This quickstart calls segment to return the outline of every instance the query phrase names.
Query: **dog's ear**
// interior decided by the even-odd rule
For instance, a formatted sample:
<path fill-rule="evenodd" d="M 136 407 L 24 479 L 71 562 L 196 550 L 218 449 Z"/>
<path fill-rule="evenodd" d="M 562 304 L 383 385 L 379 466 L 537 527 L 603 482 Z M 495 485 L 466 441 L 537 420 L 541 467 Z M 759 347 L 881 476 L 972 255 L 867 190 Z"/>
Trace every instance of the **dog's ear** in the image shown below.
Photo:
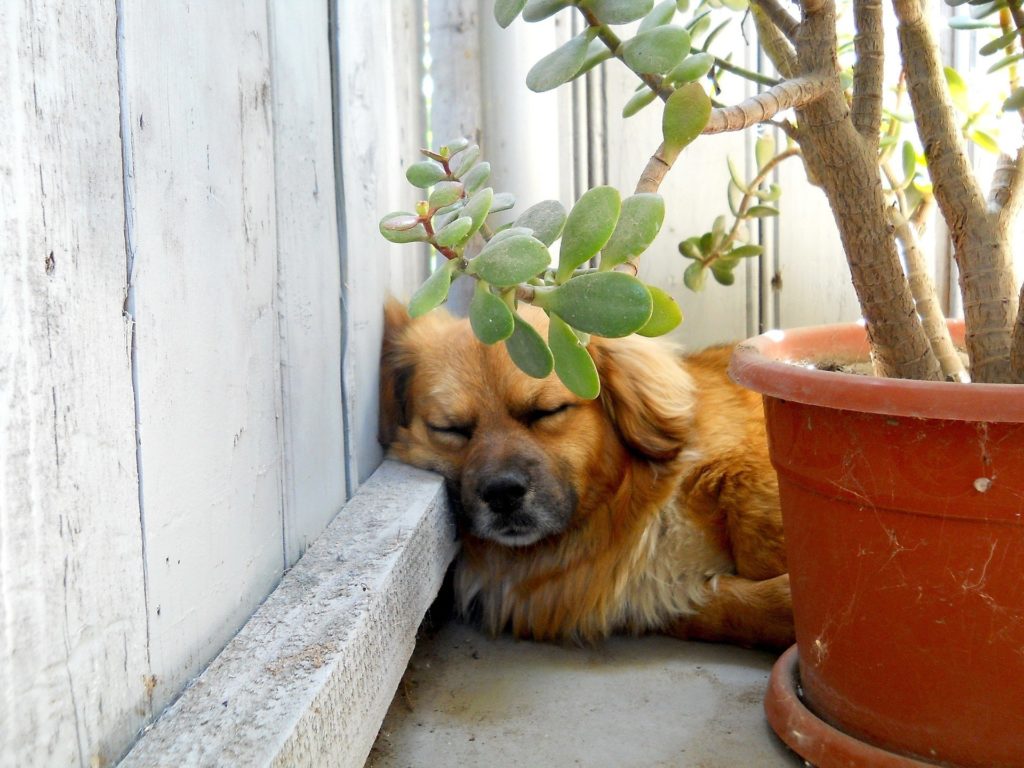
<path fill-rule="evenodd" d="M 408 398 L 408 388 L 413 372 L 413 364 L 404 347 L 403 338 L 411 320 L 405 306 L 393 298 L 388 298 L 383 312 L 385 317 L 380 370 L 380 405 L 378 431 L 378 440 L 385 448 L 394 441 L 398 427 L 408 425 L 410 418 L 410 406 Z"/>
<path fill-rule="evenodd" d="M 633 451 L 655 461 L 671 461 L 687 446 L 692 428 L 694 408 L 694 386 L 691 378 L 680 363 L 679 353 L 670 347 L 641 337 L 614 340 L 594 339 L 591 347 L 602 382 L 601 401 L 623 440 Z"/>

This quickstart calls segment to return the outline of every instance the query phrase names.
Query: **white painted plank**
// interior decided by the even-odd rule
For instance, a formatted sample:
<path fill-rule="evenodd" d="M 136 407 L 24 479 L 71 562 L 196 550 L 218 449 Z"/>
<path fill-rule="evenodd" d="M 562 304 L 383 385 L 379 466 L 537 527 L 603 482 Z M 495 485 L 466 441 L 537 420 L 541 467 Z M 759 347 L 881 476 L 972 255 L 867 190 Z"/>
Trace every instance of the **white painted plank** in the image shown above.
<path fill-rule="evenodd" d="M 247 768 L 267 766 L 362 766 L 410 656 L 420 620 L 436 594 L 455 549 L 453 529 L 440 477 L 392 462 L 385 462 L 357 493 L 218 658 L 165 714 L 124 760 L 121 767 L 237 766 Z"/>
<path fill-rule="evenodd" d="M 677 299 L 684 313 L 684 321 L 670 337 L 691 349 L 741 339 L 748 335 L 747 277 L 743 270 L 737 268 L 735 285 L 728 287 L 719 286 L 709 275 L 705 288 L 699 293 L 691 292 L 682 282 L 683 272 L 690 262 L 679 255 L 678 244 L 682 239 L 709 231 L 717 214 L 729 214 L 726 196 L 728 177 L 726 158 L 730 155 L 742 169 L 752 136 L 744 132 L 700 137 L 682 153 L 659 190 L 666 200 L 666 219 L 661 232 L 641 259 L 639 276 L 644 281 L 665 289 Z M 608 181 L 625 195 L 631 194 L 647 161 L 661 143 L 661 102 L 653 103 L 635 116 L 623 119 L 620 112 L 640 81 L 619 62 L 606 62 Z M 734 61 L 744 64 L 749 56 L 738 27 L 734 25 L 719 37 L 722 49 L 728 49 L 727 35 L 737 51 Z M 725 104 L 741 100 L 748 91 L 743 80 L 726 77 L 723 82 L 732 84 L 719 97 Z"/>
<path fill-rule="evenodd" d="M 846 260 L 833 215 L 823 192 L 808 184 L 802 162 L 794 157 L 780 167 L 779 182 L 784 192 L 777 204 L 779 210 L 777 252 L 778 277 L 774 284 L 773 297 L 777 309 L 772 326 L 789 328 L 826 323 L 854 321 L 862 314 L 852 285 Z"/>
<path fill-rule="evenodd" d="M 7 1 L 0 6 L 0 85 L 5 104 L 0 113 L 0 649 L 0 764 L 12 766 L 103 765 L 118 758 L 149 712 L 142 551 L 137 490 L 129 328 L 123 314 L 126 278 L 114 4 L 38 2 Z"/>
<path fill-rule="evenodd" d="M 337 101 L 344 207 L 343 240 L 344 280 L 344 309 L 343 380 L 348 436 L 348 476 L 350 489 L 367 478 L 381 461 L 381 449 L 377 442 L 378 376 L 383 301 L 389 292 L 406 298 L 426 274 L 422 250 L 385 242 L 378 232 L 378 220 L 391 210 L 411 210 L 419 196 L 404 178 L 404 167 L 418 159 L 417 150 L 422 144 L 419 91 L 413 92 L 413 84 L 419 82 L 408 73 L 420 69 L 422 29 L 415 5 L 404 3 L 352 3 L 333 0 L 337 23 Z"/>
<path fill-rule="evenodd" d="M 568 208 L 574 200 L 573 194 L 563 195 L 562 190 L 572 191 L 571 183 L 563 183 L 563 174 L 571 172 L 572 164 L 565 165 L 564 160 L 573 158 L 572 127 L 568 111 L 562 112 L 560 102 L 568 93 L 568 88 L 541 93 L 530 92 L 525 83 L 526 74 L 535 63 L 569 38 L 569 10 L 541 22 L 527 23 L 520 18 L 503 31 L 494 19 L 490 3 L 484 3 L 479 25 L 482 93 L 485 106 L 480 116 L 482 132 L 480 141 L 484 157 L 492 166 L 491 182 L 497 191 L 512 192 L 518 203 L 510 212 L 496 214 L 493 221 L 499 223 L 513 219 L 529 206 L 546 199 L 558 199 Z M 458 103 L 462 95 L 454 88 L 448 96 L 448 103 Z"/>
<path fill-rule="evenodd" d="M 346 496 L 341 385 L 341 283 L 334 176 L 333 121 L 327 0 L 274 0 L 270 4 L 276 222 L 280 298 L 281 358 L 285 485 L 284 529 L 287 564 L 293 564 L 340 508 Z"/>
<path fill-rule="evenodd" d="M 283 569 L 279 346 L 272 120 L 266 3 L 259 0 L 237 0 L 215 4 L 125 4 L 126 108 L 134 167 L 135 295 L 143 509 L 146 538 L 152 667 L 157 679 L 153 702 L 161 708 L 219 651 L 276 583 Z"/>

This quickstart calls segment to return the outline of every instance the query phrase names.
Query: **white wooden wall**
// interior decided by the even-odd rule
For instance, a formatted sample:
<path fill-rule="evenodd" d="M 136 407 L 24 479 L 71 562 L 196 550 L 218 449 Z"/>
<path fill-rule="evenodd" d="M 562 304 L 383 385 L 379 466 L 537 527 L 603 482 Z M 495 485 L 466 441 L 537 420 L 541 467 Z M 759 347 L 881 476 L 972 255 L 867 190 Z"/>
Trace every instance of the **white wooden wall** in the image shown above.
<path fill-rule="evenodd" d="M 406 293 L 424 276 L 424 255 L 390 253 L 375 230 L 380 214 L 410 202 L 400 168 L 421 141 L 419 12 L 415 3 L 356 4 L 323 0 L 228 0 L 216 3 L 107 3 L 14 0 L 0 4 L 0 83 L 7 97 L 0 118 L 0 595 L 0 765 L 107 765 L 121 757 L 140 730 L 218 653 L 376 465 L 376 383 L 381 307 L 386 292 Z"/>

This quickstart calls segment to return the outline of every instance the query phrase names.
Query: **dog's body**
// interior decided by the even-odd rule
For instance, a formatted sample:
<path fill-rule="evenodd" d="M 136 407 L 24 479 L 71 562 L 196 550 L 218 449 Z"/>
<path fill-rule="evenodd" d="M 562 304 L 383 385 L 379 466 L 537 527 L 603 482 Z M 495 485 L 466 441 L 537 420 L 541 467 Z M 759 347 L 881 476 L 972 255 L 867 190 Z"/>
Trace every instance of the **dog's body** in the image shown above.
<path fill-rule="evenodd" d="M 402 307 L 389 304 L 382 362 L 381 440 L 395 458 L 445 475 L 462 534 L 462 548 L 455 575 L 456 600 L 465 611 L 475 605 L 491 632 L 510 628 L 517 636 L 594 640 L 615 631 L 658 631 L 682 637 L 775 647 L 791 644 L 793 631 L 775 474 L 769 463 L 759 397 L 732 384 L 724 373 L 729 350 L 717 348 L 683 358 L 662 344 L 637 337 L 617 340 L 592 339 L 590 347 L 603 382 L 600 399 L 588 402 L 573 395 L 552 375 L 541 381 L 517 370 L 501 344 L 488 348 L 476 341 L 468 324 L 438 311 L 411 322 Z M 543 334 L 547 322 L 541 312 L 523 312 Z"/>

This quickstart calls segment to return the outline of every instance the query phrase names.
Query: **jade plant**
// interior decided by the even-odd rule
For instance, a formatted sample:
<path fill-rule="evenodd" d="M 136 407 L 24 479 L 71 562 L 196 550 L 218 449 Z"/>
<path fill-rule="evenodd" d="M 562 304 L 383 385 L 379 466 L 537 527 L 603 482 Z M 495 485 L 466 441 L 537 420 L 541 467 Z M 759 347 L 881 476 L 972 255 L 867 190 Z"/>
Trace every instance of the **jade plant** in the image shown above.
<path fill-rule="evenodd" d="M 409 168 L 408 180 L 429 192 L 413 213 L 390 214 L 381 221 L 381 233 L 396 242 L 425 241 L 445 260 L 413 298 L 409 311 L 419 315 L 444 301 L 453 276 L 466 273 L 477 281 L 469 312 L 474 331 L 484 343 L 505 342 L 514 361 L 533 376 L 547 375 L 552 367 L 572 390 L 592 398 L 600 387 L 586 346 L 589 335 L 663 334 L 679 322 L 680 312 L 666 293 L 636 280 L 638 258 L 659 230 L 665 211 L 657 190 L 685 146 L 703 133 L 747 130 L 764 123 L 779 129 L 787 141 L 778 149 L 767 134 L 756 141 L 757 175 L 746 180 L 731 166 L 727 195 L 730 214 L 717 217 L 708 231 L 680 242 L 686 286 L 698 291 L 709 273 L 722 284 L 732 283 L 735 266 L 761 249 L 747 240 L 751 220 L 777 214 L 780 189 L 771 183 L 771 171 L 788 158 L 801 157 L 809 180 L 825 192 L 834 215 L 867 328 L 877 374 L 920 379 L 969 378 L 949 340 L 921 255 L 919 234 L 934 204 L 947 223 L 960 275 L 971 381 L 1024 383 L 1024 303 L 1013 273 L 1009 234 L 1020 207 L 1024 154 L 1018 146 L 1001 155 L 987 196 L 967 160 L 967 142 L 1000 151 L 986 121 L 989 110 L 975 107 L 960 76 L 942 64 L 923 0 L 893 0 L 902 63 L 896 83 L 885 83 L 882 0 L 852 0 L 852 33 L 842 33 L 835 0 L 798 0 L 793 11 L 774 0 L 701 0 L 691 11 L 683 0 L 495 0 L 494 17 L 503 28 L 520 16 L 533 23 L 569 7 L 582 16 L 584 31 L 537 62 L 526 78 L 533 91 L 551 90 L 614 58 L 637 76 L 638 89 L 622 109 L 625 118 L 661 99 L 663 140 L 641 172 L 634 195 L 623 200 L 608 186 L 587 191 L 567 214 L 554 200 L 537 204 L 496 232 L 487 225 L 488 213 L 509 208 L 514 200 L 485 186 L 490 169 L 465 139 L 450 143 Z M 1001 108 L 1012 113 L 1024 108 L 1024 90 L 1016 79 L 1024 22 L 1021 0 L 965 0 L 970 14 L 953 19 L 953 28 L 992 30 L 980 53 L 998 57 L 990 71 L 1005 74 L 1008 94 Z M 713 50 L 716 36 L 739 13 L 750 13 L 760 46 L 781 76 L 749 72 Z M 718 104 L 719 80 L 727 75 L 755 79 L 765 90 L 737 104 Z M 515 312 L 518 301 L 537 304 L 553 318 L 546 344 Z M 548 248 L 561 236 L 559 263 L 553 269 Z M 900 137 L 907 123 L 912 123 L 921 145 Z M 640 21 L 628 38 L 613 27 Z M 477 232 L 485 243 L 473 259 L 470 255 Z"/>
<path fill-rule="evenodd" d="M 480 159 L 480 148 L 463 137 L 434 150 L 421 150 L 425 158 L 407 168 L 407 180 L 428 192 L 412 212 L 394 212 L 382 218 L 379 231 L 392 243 L 427 242 L 443 260 L 410 300 L 409 311 L 414 318 L 444 303 L 454 279 L 463 274 L 475 280 L 468 312 L 474 334 L 485 344 L 504 342 L 513 361 L 527 374 L 541 379 L 554 371 L 568 388 L 584 398 L 595 398 L 601 389 L 598 374 L 587 348 L 590 334 L 616 338 L 634 333 L 651 336 L 662 335 L 678 325 L 683 315 L 669 293 L 636 279 L 636 259 L 657 236 L 665 216 L 665 203 L 659 194 L 640 191 L 624 199 L 613 187 L 601 186 L 586 191 L 567 213 L 559 201 L 546 200 L 529 207 L 512 222 L 495 229 L 488 223 L 488 215 L 514 207 L 514 196 L 489 187 L 490 165 Z M 666 107 L 666 151 L 677 153 L 698 135 L 710 110 L 710 101 L 699 85 L 678 92 Z M 547 340 L 515 312 L 520 301 L 541 307 L 550 317 Z M 467 250 L 478 234 L 484 242 L 472 258 L 467 258 Z M 555 268 L 549 248 L 559 240 L 559 259 Z"/>

